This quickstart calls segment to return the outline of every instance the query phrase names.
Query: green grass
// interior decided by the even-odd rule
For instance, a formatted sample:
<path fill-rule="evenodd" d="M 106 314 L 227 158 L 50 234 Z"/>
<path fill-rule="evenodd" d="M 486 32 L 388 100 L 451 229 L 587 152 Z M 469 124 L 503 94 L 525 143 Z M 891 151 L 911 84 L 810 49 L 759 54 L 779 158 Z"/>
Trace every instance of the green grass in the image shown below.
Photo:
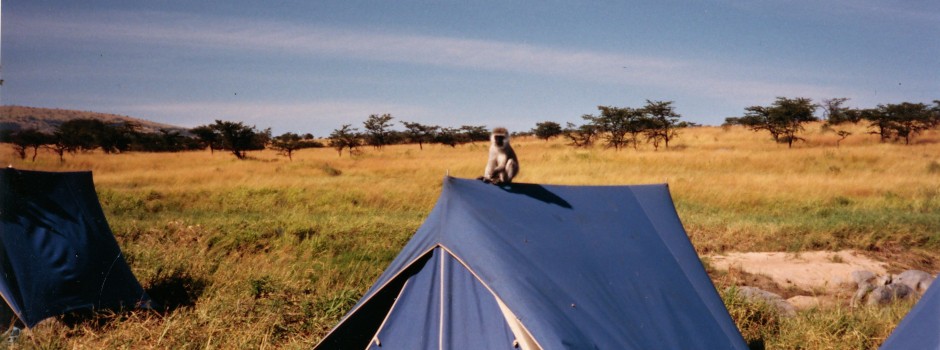
<path fill-rule="evenodd" d="M 912 301 L 901 302 L 887 306 L 850 308 L 846 307 L 838 307 L 826 309 L 812 309 L 801 312 L 792 317 L 784 317 L 772 306 L 764 302 L 749 301 L 738 294 L 736 289 L 732 287 L 722 292 L 722 297 L 744 338 L 752 348 L 787 349 L 877 349 L 912 306 Z"/>

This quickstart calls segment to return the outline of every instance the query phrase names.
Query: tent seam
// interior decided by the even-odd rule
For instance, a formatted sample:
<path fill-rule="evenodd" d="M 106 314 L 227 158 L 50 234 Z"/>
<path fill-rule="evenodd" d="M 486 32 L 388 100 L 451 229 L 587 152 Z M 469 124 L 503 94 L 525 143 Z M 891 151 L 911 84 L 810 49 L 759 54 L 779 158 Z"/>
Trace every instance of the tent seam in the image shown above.
<path fill-rule="evenodd" d="M 445 254 L 442 253 L 439 260 L 440 276 L 440 307 L 439 330 L 439 349 L 444 350 L 444 328 L 445 306 L 445 271 Z"/>

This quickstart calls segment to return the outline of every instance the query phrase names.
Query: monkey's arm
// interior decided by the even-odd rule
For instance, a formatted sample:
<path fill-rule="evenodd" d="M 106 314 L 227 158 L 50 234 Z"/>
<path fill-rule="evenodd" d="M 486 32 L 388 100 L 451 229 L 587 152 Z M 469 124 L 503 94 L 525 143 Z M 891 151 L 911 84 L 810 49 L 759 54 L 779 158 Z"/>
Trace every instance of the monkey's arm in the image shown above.
<path fill-rule="evenodd" d="M 518 162 L 514 157 L 509 159 L 508 160 L 505 169 L 506 174 L 510 181 L 512 179 L 518 174 L 519 170 L 519 166 Z"/>
<path fill-rule="evenodd" d="M 507 155 L 499 154 L 501 155 L 497 155 L 496 159 L 492 162 L 495 167 L 492 172 L 494 174 L 499 174 L 505 171 L 507 167 L 508 162 L 511 158 L 507 157 Z"/>
<path fill-rule="evenodd" d="M 519 165 L 516 155 L 514 151 L 511 147 L 507 147 L 505 151 L 504 157 L 500 159 L 500 165 L 498 168 L 497 173 L 502 172 L 511 172 L 510 177 L 518 173 Z"/>
<path fill-rule="evenodd" d="M 497 172 L 498 165 L 497 162 L 497 156 L 491 151 L 485 168 L 484 175 L 483 175 L 485 179 L 492 179 L 494 173 Z"/>

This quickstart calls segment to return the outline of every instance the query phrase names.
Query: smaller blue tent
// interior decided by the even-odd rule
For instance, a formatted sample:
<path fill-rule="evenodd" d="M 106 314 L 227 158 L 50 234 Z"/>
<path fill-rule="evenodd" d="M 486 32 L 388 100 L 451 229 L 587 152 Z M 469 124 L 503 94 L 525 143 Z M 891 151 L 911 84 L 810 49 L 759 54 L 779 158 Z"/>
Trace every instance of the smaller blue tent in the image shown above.
<path fill-rule="evenodd" d="M 446 177 L 437 204 L 415 234 L 373 286 L 332 331 L 318 344 L 317 349 L 655 349 L 747 349 L 746 345 L 684 232 L 666 185 L 620 186 L 557 186 L 514 183 L 503 188 L 478 181 Z"/>
<path fill-rule="evenodd" d="M 940 350 L 940 282 L 935 281 L 899 324 L 879 349 L 884 350 L 907 350 L 911 349 L 926 350 Z"/>
<path fill-rule="evenodd" d="M 7 168 L 0 170 L 0 291 L 5 305 L 0 304 L 30 328 L 47 317 L 88 309 L 119 309 L 147 305 L 149 299 L 127 264 L 107 223 L 96 194 L 91 172 L 74 172 L 62 173 L 27 171 Z M 0 320 L 7 325 L 10 319 Z"/>

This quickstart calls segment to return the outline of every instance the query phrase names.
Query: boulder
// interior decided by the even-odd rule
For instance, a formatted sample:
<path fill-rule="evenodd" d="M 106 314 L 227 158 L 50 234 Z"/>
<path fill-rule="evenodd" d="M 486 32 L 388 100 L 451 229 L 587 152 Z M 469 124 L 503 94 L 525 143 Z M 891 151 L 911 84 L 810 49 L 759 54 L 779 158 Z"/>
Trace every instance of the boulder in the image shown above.
<path fill-rule="evenodd" d="M 851 300 L 851 306 L 854 307 L 860 305 L 872 291 L 881 286 L 888 285 L 891 281 L 891 275 L 887 274 L 882 276 L 879 276 L 870 271 L 864 270 L 856 270 L 851 273 L 853 279 L 857 284 L 857 289 Z"/>
<path fill-rule="evenodd" d="M 930 285 L 934 281 L 934 276 L 924 271 L 918 270 L 907 270 L 893 277 L 893 283 L 898 283 L 903 284 L 909 287 L 914 291 L 921 293 L 925 292 Z"/>
<path fill-rule="evenodd" d="M 796 316 L 796 308 L 781 297 L 780 295 L 754 287 L 743 286 L 738 288 L 738 291 L 741 296 L 748 300 L 759 302 L 765 302 L 776 307 L 782 316 Z"/>
<path fill-rule="evenodd" d="M 898 283 L 892 283 L 874 288 L 868 296 L 867 305 L 877 305 L 886 304 L 896 300 L 900 300 L 910 298 L 915 293 L 913 289 L 904 284 Z"/>

